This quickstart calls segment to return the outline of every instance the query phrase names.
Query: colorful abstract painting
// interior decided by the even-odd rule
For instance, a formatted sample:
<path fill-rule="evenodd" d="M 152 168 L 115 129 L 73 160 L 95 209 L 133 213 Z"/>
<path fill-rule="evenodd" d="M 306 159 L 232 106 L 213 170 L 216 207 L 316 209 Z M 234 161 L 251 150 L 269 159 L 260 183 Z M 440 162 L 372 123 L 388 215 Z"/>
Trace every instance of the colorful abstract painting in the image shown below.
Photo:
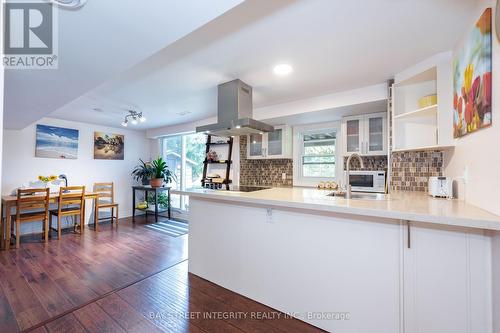
<path fill-rule="evenodd" d="M 117 160 L 124 160 L 124 135 L 106 133 L 100 132 L 94 132 L 94 159 Z"/>
<path fill-rule="evenodd" d="M 454 137 L 457 138 L 491 125 L 492 123 L 492 9 L 488 8 L 484 12 L 474 27 L 472 31 L 458 52 L 453 62 L 454 78 L 454 98 L 453 102 L 454 110 Z"/>
<path fill-rule="evenodd" d="M 36 128 L 36 142 L 35 157 L 67 159 L 77 159 L 78 151 L 78 143 L 79 131 L 75 129 L 62 128 L 53 126 L 37 125 Z"/>

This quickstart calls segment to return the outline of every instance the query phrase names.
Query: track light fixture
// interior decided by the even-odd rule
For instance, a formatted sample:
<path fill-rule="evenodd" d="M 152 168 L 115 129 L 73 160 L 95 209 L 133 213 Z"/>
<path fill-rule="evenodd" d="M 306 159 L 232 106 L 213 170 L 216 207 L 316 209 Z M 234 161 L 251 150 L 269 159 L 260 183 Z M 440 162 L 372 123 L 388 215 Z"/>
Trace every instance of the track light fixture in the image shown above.
<path fill-rule="evenodd" d="M 142 112 L 132 111 L 134 110 L 128 110 L 129 114 L 126 115 L 124 121 L 120 124 L 124 127 L 127 127 L 129 122 L 130 121 L 133 125 L 137 125 L 139 121 L 141 123 L 146 121 L 146 119 L 143 115 Z"/>

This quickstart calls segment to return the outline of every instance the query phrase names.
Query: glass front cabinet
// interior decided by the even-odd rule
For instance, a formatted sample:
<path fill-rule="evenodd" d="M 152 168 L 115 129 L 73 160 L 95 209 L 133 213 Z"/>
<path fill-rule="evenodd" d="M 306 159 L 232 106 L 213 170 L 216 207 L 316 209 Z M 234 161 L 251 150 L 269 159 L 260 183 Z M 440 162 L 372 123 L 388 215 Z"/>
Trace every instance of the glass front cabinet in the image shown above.
<path fill-rule="evenodd" d="M 343 144 L 343 150 L 345 156 L 354 153 L 361 155 L 387 155 L 387 113 L 377 113 L 373 114 L 345 117 L 342 122 Z"/>
<path fill-rule="evenodd" d="M 269 159 L 292 158 L 292 142 L 291 127 L 282 125 L 284 126 L 274 126 L 275 131 L 261 134 L 253 134 L 247 135 L 247 159 Z"/>

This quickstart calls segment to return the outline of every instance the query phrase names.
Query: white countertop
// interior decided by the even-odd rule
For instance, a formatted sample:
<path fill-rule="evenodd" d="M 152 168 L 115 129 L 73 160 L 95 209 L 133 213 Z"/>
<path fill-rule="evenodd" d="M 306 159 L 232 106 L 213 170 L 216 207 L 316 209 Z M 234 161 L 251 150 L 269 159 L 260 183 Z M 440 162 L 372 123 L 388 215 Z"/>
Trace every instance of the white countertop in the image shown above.
<path fill-rule="evenodd" d="M 235 192 L 219 190 L 189 189 L 184 191 L 176 190 L 171 190 L 171 194 L 180 194 L 198 198 L 221 201 L 252 204 L 270 207 L 300 209 L 325 212 L 349 214 L 415 221 L 439 224 L 460 226 L 493 230 L 500 230 L 500 216 L 491 213 L 462 201 L 429 197 L 426 193 L 418 192 L 401 192 L 391 193 L 388 199 L 382 201 L 355 199 L 347 200 L 343 198 L 326 196 L 333 191 L 297 187 L 292 188 L 274 188 L 253 192 Z"/>

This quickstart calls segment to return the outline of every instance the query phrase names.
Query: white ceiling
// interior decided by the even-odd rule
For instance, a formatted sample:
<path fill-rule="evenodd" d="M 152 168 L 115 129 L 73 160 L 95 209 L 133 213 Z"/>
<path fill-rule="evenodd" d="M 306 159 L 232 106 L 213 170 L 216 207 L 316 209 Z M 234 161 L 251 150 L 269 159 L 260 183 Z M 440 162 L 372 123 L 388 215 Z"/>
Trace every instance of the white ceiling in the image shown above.
<path fill-rule="evenodd" d="M 452 48 L 467 28 L 464 24 L 476 0 L 304 0 L 300 1 L 286 0 L 261 1 L 250 0 L 234 8 L 135 66 L 58 109 L 55 105 L 49 104 L 54 110 L 51 117 L 115 126 L 119 126 L 124 114 L 123 108 L 134 107 L 143 111 L 148 120 L 141 128 L 150 128 L 176 124 L 210 117 L 216 114 L 216 85 L 238 77 L 254 87 L 254 108 L 381 83 L 403 69 L 429 56 Z M 295 69 L 289 77 L 276 77 L 272 72 L 273 65 L 282 62 L 290 63 Z M 86 82 L 87 71 L 94 72 L 92 60 L 74 74 L 74 79 L 80 78 Z M 141 39 L 159 38 L 157 33 L 143 33 Z M 149 13 L 140 13 L 141 22 L 149 21 Z M 110 47 L 95 48 L 106 55 Z M 49 88 L 44 89 L 45 94 L 59 94 Z"/>
<path fill-rule="evenodd" d="M 70 102 L 142 61 L 146 58 L 193 31 L 244 0 L 213 0 L 209 1 L 189 0 L 89 0 L 85 6 L 77 10 L 58 9 L 59 23 L 59 70 L 7 70 L 5 74 L 5 113 L 4 120 L 6 128 L 22 128 Z"/>

